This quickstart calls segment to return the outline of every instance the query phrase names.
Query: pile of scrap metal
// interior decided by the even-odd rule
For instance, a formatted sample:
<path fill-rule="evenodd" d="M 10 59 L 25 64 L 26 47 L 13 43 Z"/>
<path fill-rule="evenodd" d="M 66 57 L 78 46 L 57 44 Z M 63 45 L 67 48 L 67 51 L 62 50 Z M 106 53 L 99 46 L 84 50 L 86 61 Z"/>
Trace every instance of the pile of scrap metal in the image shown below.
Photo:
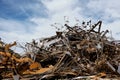
<path fill-rule="evenodd" d="M 40 39 L 40 41 L 33 40 L 32 42 L 28 43 L 26 43 L 24 47 L 21 47 L 25 49 L 25 57 L 16 55 L 15 54 L 13 50 L 11 53 L 9 48 L 17 44 L 16 43 L 15 41 L 13 44 L 5 44 L 1 43 L 0 52 L 0 77 L 3 78 L 12 78 L 12 77 L 17 80 L 18 79 L 27 79 L 29 80 L 34 79 L 38 79 L 42 80 L 47 79 L 47 80 L 52 79 L 50 80 L 57 79 L 62 79 L 75 80 L 86 79 L 99 80 L 100 78 L 104 79 L 105 78 L 117 78 L 117 80 L 120 76 L 120 43 L 115 41 L 111 41 L 106 35 L 106 33 L 110 32 L 108 30 L 104 31 L 101 31 L 101 27 L 102 21 L 99 21 L 95 24 L 91 24 L 91 21 L 87 22 L 83 22 L 81 26 L 76 25 L 72 27 L 67 24 L 64 25 L 65 28 L 66 26 L 66 30 L 62 31 L 57 31 L 55 36 L 52 36 L 48 38 Z"/>

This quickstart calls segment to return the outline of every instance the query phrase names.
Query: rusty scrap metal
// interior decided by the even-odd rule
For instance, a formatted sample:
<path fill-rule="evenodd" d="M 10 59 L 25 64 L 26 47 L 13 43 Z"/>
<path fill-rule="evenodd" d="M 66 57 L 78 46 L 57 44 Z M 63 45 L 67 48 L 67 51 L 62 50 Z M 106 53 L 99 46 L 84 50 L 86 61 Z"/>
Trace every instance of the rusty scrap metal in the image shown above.
<path fill-rule="evenodd" d="M 72 27 L 71 25 L 66 24 L 63 26 L 67 29 L 63 31 L 56 31 L 56 35 L 47 38 L 41 39 L 38 41 L 34 40 L 30 43 L 26 43 L 24 47 L 26 51 L 25 52 L 26 57 L 22 56 L 19 56 L 19 58 L 14 54 L 19 54 L 12 51 L 11 51 L 10 47 L 15 46 L 16 46 L 16 41 L 12 44 L 6 44 L 0 40 L 0 78 L 2 79 L 15 77 L 15 75 L 18 75 L 20 79 L 41 79 L 39 80 L 46 79 L 66 79 L 73 80 L 84 79 L 89 79 L 98 80 L 103 77 L 112 78 L 110 77 L 118 78 L 120 75 L 120 42 L 112 41 L 107 38 L 106 35 L 109 31 L 108 30 L 104 31 L 101 31 L 101 29 L 102 21 L 99 21 L 95 24 L 91 24 L 91 20 L 88 22 L 83 22 L 81 26 L 76 25 Z M 6 71 L 4 73 L 3 69 L 4 70 Z"/>

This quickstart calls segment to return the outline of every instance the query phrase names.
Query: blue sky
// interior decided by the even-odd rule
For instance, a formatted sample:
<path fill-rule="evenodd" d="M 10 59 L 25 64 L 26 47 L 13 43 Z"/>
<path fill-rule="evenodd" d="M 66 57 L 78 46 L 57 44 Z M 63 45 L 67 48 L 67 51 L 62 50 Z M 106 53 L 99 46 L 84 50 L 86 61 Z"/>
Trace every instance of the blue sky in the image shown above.
<path fill-rule="evenodd" d="M 70 24 L 73 25 L 76 23 L 75 19 L 79 19 L 80 23 L 83 21 L 87 21 L 92 20 L 93 23 L 95 23 L 100 20 L 104 21 L 102 26 L 103 30 L 106 30 L 107 29 L 112 31 L 112 34 L 115 39 L 120 39 L 120 8 L 120 4 L 119 0 L 0 0 L 0 36 L 4 41 L 9 43 L 14 41 L 23 42 L 28 42 L 32 40 L 33 39 L 37 39 L 42 37 L 46 37 L 54 35 L 56 30 L 55 28 L 50 26 L 52 24 L 57 23 L 61 23 L 61 25 L 63 25 L 65 21 L 64 20 L 64 16 L 68 16 L 66 17 L 69 18 Z"/>

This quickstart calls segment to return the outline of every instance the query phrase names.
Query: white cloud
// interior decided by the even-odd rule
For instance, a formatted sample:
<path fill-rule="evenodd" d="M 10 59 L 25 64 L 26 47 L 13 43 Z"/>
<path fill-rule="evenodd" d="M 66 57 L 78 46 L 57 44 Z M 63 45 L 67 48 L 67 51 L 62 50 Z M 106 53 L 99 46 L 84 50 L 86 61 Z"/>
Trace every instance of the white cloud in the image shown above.
<path fill-rule="evenodd" d="M 72 8 L 76 3 L 78 0 L 73 0 L 75 1 L 71 0 L 66 0 L 68 1 L 64 0 L 58 0 L 60 1 L 56 0 L 42 0 L 42 2 L 46 7 L 49 11 L 50 12 L 53 14 L 57 12 L 58 13 L 62 11 L 63 12 L 67 10 L 72 9 Z"/>
<path fill-rule="evenodd" d="M 119 16 L 120 12 L 120 8 L 119 10 L 120 5 L 119 0 L 90 0 L 90 1 L 87 5 L 87 6 L 92 12 L 97 13 L 98 13 L 99 16 L 102 12 L 104 14 L 100 17 L 103 17 L 101 18 L 107 20 L 112 19 L 116 19 L 120 18 L 120 14 Z"/>
<path fill-rule="evenodd" d="M 118 35 L 116 34 L 120 32 L 120 19 L 119 21 L 115 21 L 111 23 L 107 24 L 106 23 L 106 28 L 108 28 L 111 32 L 112 30 L 112 34 L 113 38 L 118 39 L 116 40 L 120 40 L 120 35 Z"/>
<path fill-rule="evenodd" d="M 56 23 L 61 23 L 59 24 L 64 25 L 64 16 L 70 17 L 69 18 L 70 22 L 73 26 L 76 22 L 75 21 L 76 16 L 77 17 L 82 18 L 79 13 L 80 13 L 81 9 L 80 7 L 76 5 L 78 2 L 78 0 L 75 0 L 74 2 L 71 0 L 67 1 L 63 0 L 58 1 L 56 0 L 42 0 L 43 5 L 46 7 L 48 13 L 46 14 L 48 14 L 48 18 L 34 17 L 30 19 L 30 21 L 36 23 L 34 24 L 38 24 L 37 25 L 35 29 L 36 29 L 35 31 L 35 35 L 39 35 L 39 37 L 43 37 L 50 36 L 54 35 L 56 30 L 54 27 L 50 26 L 51 24 Z"/>
<path fill-rule="evenodd" d="M 31 41 L 29 40 L 33 38 L 33 36 L 31 36 L 32 32 L 31 30 L 34 30 L 31 28 L 35 26 L 33 25 L 30 26 L 30 25 L 20 21 L 14 20 L 9 20 L 0 18 L 0 38 L 1 36 L 4 41 L 5 39 L 5 42 L 11 42 L 15 40 L 16 41 L 21 41 L 19 42 L 24 41 Z"/>
<path fill-rule="evenodd" d="M 10 20 L 0 18 L 0 29 L 4 31 L 9 31 L 7 32 L 12 31 L 20 31 L 25 32 L 25 29 L 21 28 L 22 26 L 26 26 L 18 21 Z"/>

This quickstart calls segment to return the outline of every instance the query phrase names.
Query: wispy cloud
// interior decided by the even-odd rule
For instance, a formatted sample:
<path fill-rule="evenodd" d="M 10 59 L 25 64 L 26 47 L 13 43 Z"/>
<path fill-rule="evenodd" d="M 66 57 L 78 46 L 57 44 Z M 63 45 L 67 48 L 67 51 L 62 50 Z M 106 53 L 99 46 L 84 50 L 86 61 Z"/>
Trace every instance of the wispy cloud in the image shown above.
<path fill-rule="evenodd" d="M 30 38 L 31 40 L 33 36 L 29 36 L 32 34 L 33 34 L 34 28 L 35 25 L 28 22 L 27 23 L 22 21 L 13 20 L 9 19 L 11 20 L 1 19 L 0 17 L 0 37 L 2 37 L 6 42 L 10 42 L 14 40 L 22 41 L 26 40 L 24 41 L 29 41 Z"/>
<path fill-rule="evenodd" d="M 76 23 L 75 19 L 79 19 L 80 22 L 84 21 L 82 20 L 87 20 L 92 19 L 94 23 L 95 22 L 99 20 L 102 20 L 104 25 L 103 24 L 103 29 L 107 29 L 112 30 L 113 34 L 113 37 L 117 38 L 115 39 L 120 39 L 120 35 L 116 35 L 116 33 L 120 32 L 120 11 L 119 9 L 120 5 L 119 0 L 114 1 L 114 0 L 72 0 L 31 0 L 32 1 L 28 0 L 1 0 L 0 5 L 1 9 L 0 10 L 0 37 L 1 37 L 8 42 L 10 42 L 14 40 L 23 41 L 29 41 L 33 39 L 54 35 L 55 33 L 55 28 L 51 27 L 50 25 L 54 23 L 61 23 L 63 26 L 64 22 L 64 16 L 67 16 L 69 19 L 71 25 L 73 25 Z"/>
<path fill-rule="evenodd" d="M 120 10 L 119 9 L 120 5 L 119 0 L 114 1 L 112 0 L 105 0 L 107 1 L 103 0 L 90 0 L 88 4 L 87 3 L 87 8 L 91 11 L 89 12 L 96 13 L 96 15 L 101 15 L 100 18 L 101 19 L 105 20 L 103 21 L 108 21 L 112 19 L 113 20 L 120 19 L 120 14 L 119 16 Z"/>

